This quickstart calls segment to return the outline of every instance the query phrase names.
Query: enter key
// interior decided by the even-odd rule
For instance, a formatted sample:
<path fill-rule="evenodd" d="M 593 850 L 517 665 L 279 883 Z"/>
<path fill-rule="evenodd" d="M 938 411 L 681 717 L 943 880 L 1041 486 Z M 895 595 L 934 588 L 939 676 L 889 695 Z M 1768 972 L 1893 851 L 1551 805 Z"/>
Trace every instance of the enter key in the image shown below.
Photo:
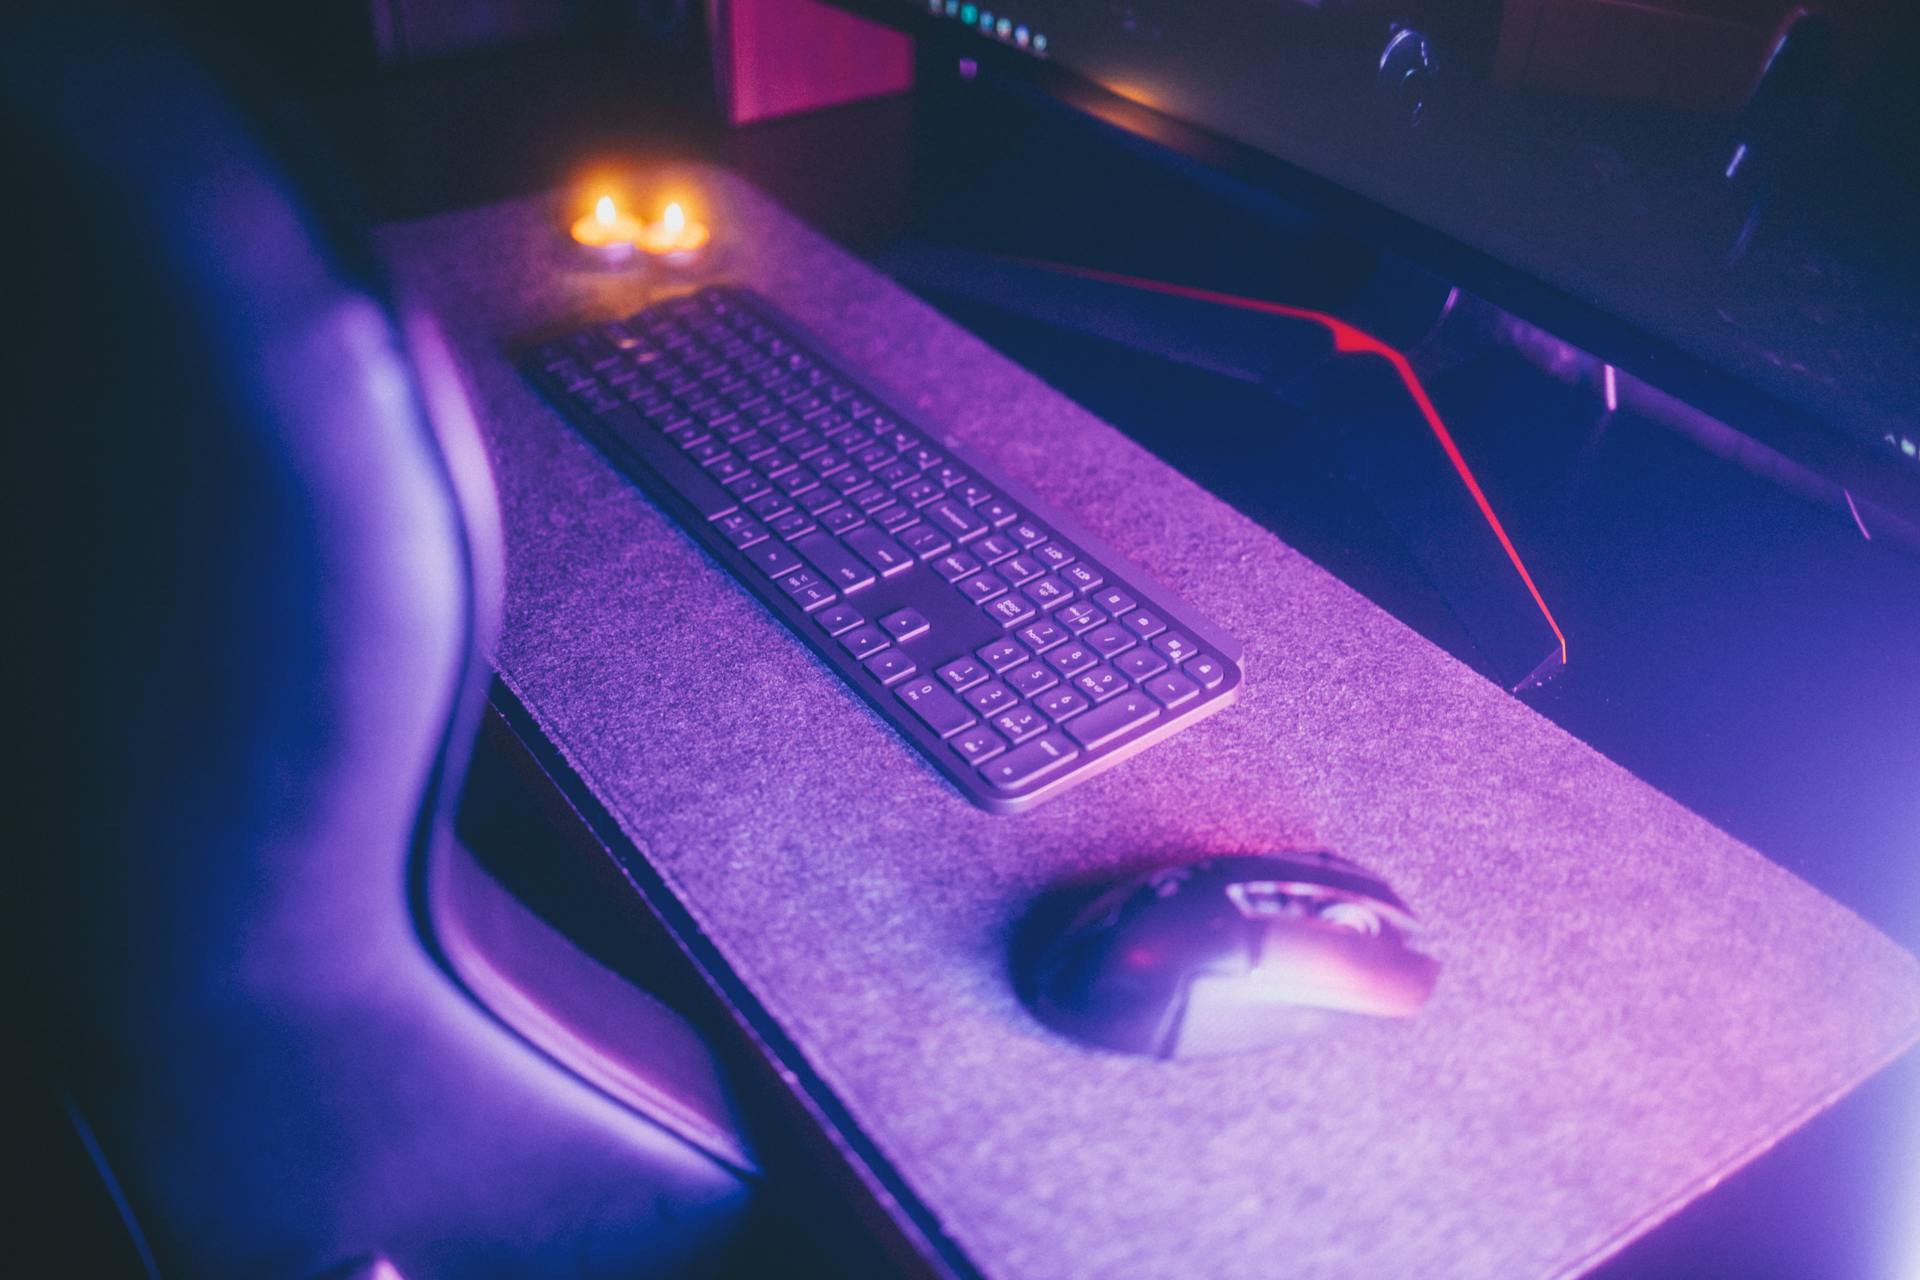
<path fill-rule="evenodd" d="M 1069 721 L 1064 727 L 1065 732 L 1091 752 L 1157 719 L 1161 713 L 1160 705 L 1138 689 L 1116 697 Z"/>

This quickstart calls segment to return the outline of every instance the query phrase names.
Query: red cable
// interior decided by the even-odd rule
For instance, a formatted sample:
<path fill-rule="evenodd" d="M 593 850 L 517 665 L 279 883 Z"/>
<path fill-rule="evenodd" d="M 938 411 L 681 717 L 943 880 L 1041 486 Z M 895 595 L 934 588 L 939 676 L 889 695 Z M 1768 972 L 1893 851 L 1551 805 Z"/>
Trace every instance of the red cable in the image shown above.
<path fill-rule="evenodd" d="M 1381 340 L 1328 313 L 1267 301 L 1048 261 L 1015 259 L 1022 264 L 1050 271 L 1203 302 L 1311 322 L 1326 328 L 1332 336 L 1336 353 L 1378 355 L 1390 364 L 1478 507 L 1558 641 L 1563 667 L 1567 659 L 1567 641 L 1529 572 L 1406 356 Z"/>

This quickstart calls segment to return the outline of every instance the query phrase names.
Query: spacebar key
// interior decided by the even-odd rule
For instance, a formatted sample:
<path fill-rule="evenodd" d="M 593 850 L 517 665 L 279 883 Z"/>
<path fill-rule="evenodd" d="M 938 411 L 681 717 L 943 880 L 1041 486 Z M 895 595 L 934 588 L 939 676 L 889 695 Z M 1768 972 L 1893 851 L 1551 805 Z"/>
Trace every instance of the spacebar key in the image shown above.
<path fill-rule="evenodd" d="M 802 556 L 832 585 L 843 593 L 851 593 L 872 585 L 876 580 L 873 571 L 847 551 L 836 538 L 815 531 L 796 540 L 790 545 Z"/>
<path fill-rule="evenodd" d="M 596 415 L 609 430 L 671 488 L 695 508 L 703 519 L 713 520 L 733 512 L 739 506 L 733 496 L 713 481 L 706 472 L 683 453 L 673 442 L 653 431 L 637 412 L 623 407 Z"/>

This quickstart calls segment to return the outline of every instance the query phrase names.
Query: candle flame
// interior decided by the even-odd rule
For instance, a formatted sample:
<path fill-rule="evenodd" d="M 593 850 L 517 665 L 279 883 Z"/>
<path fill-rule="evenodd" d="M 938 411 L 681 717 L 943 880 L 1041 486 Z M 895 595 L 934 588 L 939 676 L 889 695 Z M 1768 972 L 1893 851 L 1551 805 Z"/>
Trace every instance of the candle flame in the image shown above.
<path fill-rule="evenodd" d="M 670 202 L 665 207 L 662 217 L 662 226 L 669 235 L 678 236 L 686 229 L 686 215 L 681 205 L 677 202 Z"/>
<path fill-rule="evenodd" d="M 616 220 L 616 211 L 613 199 L 609 196 L 601 196 L 595 204 L 594 215 L 596 220 L 602 227 L 612 227 Z"/>

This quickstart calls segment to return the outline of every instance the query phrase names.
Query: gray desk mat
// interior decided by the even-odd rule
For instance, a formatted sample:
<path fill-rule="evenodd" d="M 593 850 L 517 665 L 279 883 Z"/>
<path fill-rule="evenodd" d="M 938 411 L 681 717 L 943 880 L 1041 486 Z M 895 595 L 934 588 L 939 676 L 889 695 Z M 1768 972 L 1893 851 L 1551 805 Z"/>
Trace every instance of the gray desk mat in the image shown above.
<path fill-rule="evenodd" d="M 558 242 L 559 203 L 538 197 L 385 228 L 383 241 L 403 281 L 441 317 L 475 393 L 503 504 L 508 587 L 498 672 L 744 982 L 975 1265 L 992 1277 L 1530 1276 L 1578 1272 L 1665 1216 L 1897 1054 L 1920 1030 L 1920 965 L 1856 917 L 1606 760 L 1398 623 L 1309 561 L 726 173 L 694 168 L 673 177 L 712 211 L 722 250 L 703 270 L 767 293 L 931 430 L 950 433 L 1083 523 L 1246 641 L 1249 682 L 1242 703 L 1028 815 L 996 818 L 970 808 L 517 378 L 504 351 L 533 334 L 637 309 L 669 281 L 575 270 Z M 1426 922 L 1425 947 L 1445 964 L 1432 1004 L 1413 1022 L 1350 1020 L 1262 1055 L 1170 1065 L 1088 1052 L 1042 1031 L 1014 1000 L 1005 968 L 1010 929 L 1032 898 L 1067 877 L 1206 853 L 1324 848 L 1383 871 Z"/>

